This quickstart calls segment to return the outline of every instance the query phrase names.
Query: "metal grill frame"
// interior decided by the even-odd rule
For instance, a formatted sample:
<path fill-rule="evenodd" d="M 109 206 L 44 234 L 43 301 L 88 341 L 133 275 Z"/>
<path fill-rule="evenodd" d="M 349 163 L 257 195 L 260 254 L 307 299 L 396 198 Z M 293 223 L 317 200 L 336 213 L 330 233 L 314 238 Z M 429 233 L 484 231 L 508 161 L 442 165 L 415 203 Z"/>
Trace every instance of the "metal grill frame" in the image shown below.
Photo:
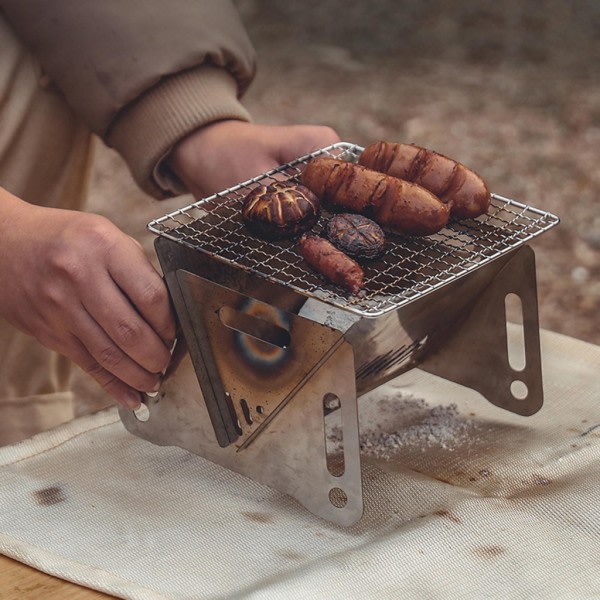
<path fill-rule="evenodd" d="M 244 197 L 257 185 L 266 185 L 276 180 L 289 179 L 298 182 L 303 166 L 314 157 L 325 155 L 356 162 L 363 148 L 349 142 L 340 142 L 319 150 L 218 193 L 190 204 L 149 223 L 148 230 L 208 255 L 213 259 L 290 288 L 299 293 L 360 316 L 374 318 L 399 308 L 437 289 L 519 247 L 559 223 L 559 218 L 550 213 L 493 193 L 488 213 L 478 218 L 451 222 L 437 234 L 424 237 L 408 237 L 387 233 L 386 253 L 377 260 L 363 264 L 365 275 L 365 287 L 358 295 L 350 295 L 342 289 L 327 282 L 304 262 L 297 247 L 297 239 L 276 242 L 262 240 L 248 231 L 242 220 L 241 209 Z M 312 231 L 320 233 L 328 213 L 323 210 L 323 216 Z"/>
<path fill-rule="evenodd" d="M 296 241 L 266 242 L 247 232 L 241 217 L 242 198 L 256 185 L 300 176 L 303 164 L 321 153 L 356 161 L 363 148 L 342 142 L 313 153 L 277 169 L 185 207 L 148 224 L 158 235 L 154 244 L 182 331 L 157 396 L 143 398 L 151 417 L 141 422 L 133 411 L 120 408 L 122 422 L 130 432 L 156 444 L 181 447 L 294 497 L 311 512 L 345 527 L 359 521 L 363 510 L 357 398 L 388 380 L 416 367 L 475 390 L 495 406 L 524 416 L 536 413 L 544 403 L 534 255 L 527 242 L 559 222 L 556 216 L 494 194 L 489 214 L 474 220 L 455 222 L 434 236 L 412 238 L 389 235 L 386 255 L 365 267 L 366 290 L 352 297 L 311 271 L 296 250 Z M 513 368 L 510 362 L 505 298 L 512 293 L 521 300 L 524 368 Z M 326 444 L 327 398 L 336 398 L 341 408 L 344 473 L 332 469 Z"/>

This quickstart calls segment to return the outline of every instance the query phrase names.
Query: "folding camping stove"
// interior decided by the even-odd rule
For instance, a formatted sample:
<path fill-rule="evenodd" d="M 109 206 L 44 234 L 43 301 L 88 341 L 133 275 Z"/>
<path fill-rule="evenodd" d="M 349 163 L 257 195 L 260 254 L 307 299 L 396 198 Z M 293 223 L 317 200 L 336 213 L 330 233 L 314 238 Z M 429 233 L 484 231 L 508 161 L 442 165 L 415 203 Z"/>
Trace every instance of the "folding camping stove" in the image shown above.
<path fill-rule="evenodd" d="M 494 194 L 488 213 L 478 219 L 453 222 L 438 234 L 418 239 L 389 235 L 384 256 L 365 266 L 365 288 L 359 295 L 349 295 L 311 270 L 300 256 L 296 241 L 266 242 L 248 233 L 241 219 L 242 200 L 254 186 L 289 177 L 297 181 L 303 167 L 313 156 L 326 154 L 355 162 L 363 148 L 349 143 L 338 143 L 151 222 L 148 227 L 158 235 L 155 246 L 182 330 L 171 367 L 157 396 L 145 398 L 146 417 L 121 408 L 121 418 L 128 431 L 156 444 L 179 446 L 294 497 L 313 513 L 343 526 L 358 522 L 363 512 L 357 398 L 404 372 L 417 367 L 473 389 L 496 406 L 521 415 L 530 415 L 541 409 L 543 398 L 534 254 L 527 242 L 558 223 L 557 216 Z M 506 297 L 521 299 L 524 365 L 515 365 L 508 351 Z M 343 451 L 335 456 L 327 448 L 326 423 L 332 410 L 340 420 Z"/>

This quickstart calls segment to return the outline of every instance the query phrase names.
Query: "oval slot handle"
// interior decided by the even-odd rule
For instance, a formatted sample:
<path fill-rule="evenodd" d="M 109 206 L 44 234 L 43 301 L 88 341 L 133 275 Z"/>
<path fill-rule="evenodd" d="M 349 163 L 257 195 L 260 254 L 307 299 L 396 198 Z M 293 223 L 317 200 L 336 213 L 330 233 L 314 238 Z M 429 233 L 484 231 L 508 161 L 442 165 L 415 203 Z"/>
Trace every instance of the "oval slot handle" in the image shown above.
<path fill-rule="evenodd" d="M 227 306 L 223 306 L 218 310 L 218 315 L 223 325 L 229 328 L 271 345 L 284 349 L 290 346 L 291 339 L 290 333 L 286 330 L 269 321 L 251 316 Z"/>
<path fill-rule="evenodd" d="M 507 339 L 508 345 L 507 349 L 509 365 L 515 371 L 519 372 L 524 370 L 526 365 L 526 355 L 523 314 L 523 308 L 521 298 L 517 294 L 509 293 L 505 298 L 506 323 L 507 327 Z M 510 327 L 508 322 L 512 322 L 517 327 Z"/>
<path fill-rule="evenodd" d="M 334 393 L 326 393 L 323 398 L 323 408 L 325 439 L 325 456 L 327 469 L 332 476 L 339 477 L 343 475 L 345 471 L 345 460 L 343 448 L 343 432 L 342 409 L 340 399 Z M 333 434 L 340 439 L 335 441 L 329 436 Z"/>

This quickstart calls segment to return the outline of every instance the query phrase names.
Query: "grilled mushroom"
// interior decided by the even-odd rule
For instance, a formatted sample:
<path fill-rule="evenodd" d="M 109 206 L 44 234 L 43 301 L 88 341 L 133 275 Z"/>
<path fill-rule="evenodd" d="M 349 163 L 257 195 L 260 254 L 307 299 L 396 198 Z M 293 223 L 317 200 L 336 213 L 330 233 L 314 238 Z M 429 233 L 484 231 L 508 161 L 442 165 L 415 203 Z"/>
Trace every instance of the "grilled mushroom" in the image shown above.
<path fill-rule="evenodd" d="M 242 210 L 242 215 L 246 224 L 251 231 L 264 238 L 271 240 L 291 238 L 312 228 L 320 216 L 320 202 L 316 195 L 304 186 L 290 182 L 275 182 L 268 185 L 262 185 L 255 188 L 244 199 Z"/>
<path fill-rule="evenodd" d="M 328 221 L 325 230 L 328 239 L 337 247 L 347 254 L 356 258 L 365 258 L 370 259 L 375 258 L 383 253 L 385 244 L 385 234 L 379 225 L 370 219 L 359 214 L 347 213 L 342 213 L 334 216 Z"/>

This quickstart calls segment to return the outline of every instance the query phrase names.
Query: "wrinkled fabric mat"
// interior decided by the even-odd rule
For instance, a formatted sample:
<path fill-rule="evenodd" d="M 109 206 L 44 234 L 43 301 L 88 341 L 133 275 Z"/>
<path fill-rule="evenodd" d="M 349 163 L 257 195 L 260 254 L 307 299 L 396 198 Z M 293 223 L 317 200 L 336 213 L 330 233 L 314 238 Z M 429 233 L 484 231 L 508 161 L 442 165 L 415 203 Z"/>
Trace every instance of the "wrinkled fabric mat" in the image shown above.
<path fill-rule="evenodd" d="M 542 331 L 546 403 L 537 415 L 524 419 L 494 407 L 472 391 L 414 369 L 360 400 L 365 514 L 359 524 L 346 530 L 314 517 L 292 499 L 180 449 L 158 447 L 126 433 L 114 409 L 86 417 L 12 447 L 0 448 L 0 552 L 49 573 L 117 596 L 144 600 L 226 598 L 593 598 L 600 597 L 600 347 Z"/>

